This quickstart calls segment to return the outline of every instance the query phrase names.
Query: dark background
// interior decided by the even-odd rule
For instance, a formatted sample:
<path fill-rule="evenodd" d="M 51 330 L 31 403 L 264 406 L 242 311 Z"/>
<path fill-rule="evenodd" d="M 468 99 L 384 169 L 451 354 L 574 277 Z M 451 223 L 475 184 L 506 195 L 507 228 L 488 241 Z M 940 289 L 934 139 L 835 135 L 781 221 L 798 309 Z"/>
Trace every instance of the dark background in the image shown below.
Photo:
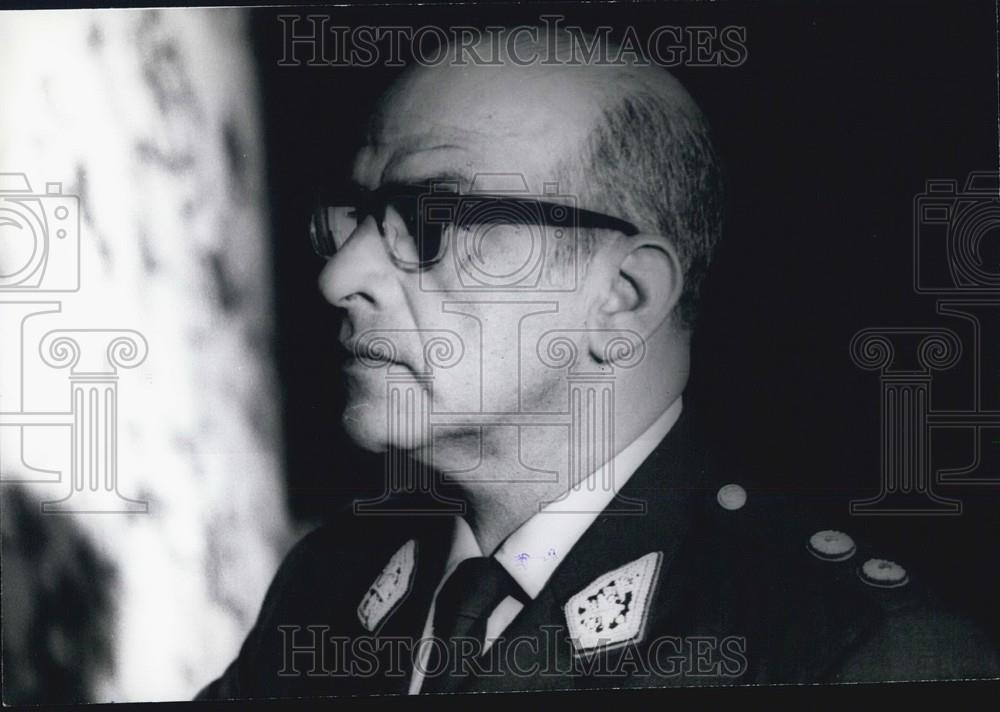
<path fill-rule="evenodd" d="M 748 60 L 740 67 L 672 69 L 707 113 L 729 172 L 732 204 L 729 226 L 708 283 L 695 345 L 693 382 L 685 398 L 698 402 L 708 432 L 737 481 L 756 491 L 788 494 L 815 511 L 816 529 L 836 527 L 879 546 L 984 625 L 1000 645 L 998 484 L 973 486 L 938 485 L 937 493 L 963 501 L 961 517 L 850 517 L 848 501 L 876 495 L 879 489 L 879 374 L 854 366 L 847 347 L 858 329 L 880 326 L 951 327 L 971 346 L 971 332 L 956 319 L 935 315 L 935 297 L 917 295 L 912 287 L 913 203 L 928 178 L 956 178 L 997 167 L 996 7 L 985 3 L 698 4 L 474 6 L 265 9 L 255 15 L 254 32 L 265 102 L 278 308 L 278 355 L 284 386 L 289 507 L 302 522 L 318 520 L 365 490 L 355 475 L 372 459 L 353 449 L 339 432 L 339 399 L 335 358 L 336 314 L 319 296 L 316 279 L 323 263 L 310 252 L 306 229 L 311 190 L 317 179 L 346 170 L 358 130 L 371 103 L 397 70 L 384 68 L 279 67 L 283 38 L 276 14 L 329 13 L 332 25 L 535 24 L 547 12 L 565 15 L 565 25 L 635 25 L 643 37 L 657 25 L 746 25 Z M 965 358 L 935 384 L 933 407 L 971 408 L 969 360 Z M 970 451 L 937 447 L 937 468 L 964 463 Z M 1000 462 L 1000 430 L 996 432 L 984 457 Z M 985 375 L 988 387 L 1000 390 L 996 360 Z"/>

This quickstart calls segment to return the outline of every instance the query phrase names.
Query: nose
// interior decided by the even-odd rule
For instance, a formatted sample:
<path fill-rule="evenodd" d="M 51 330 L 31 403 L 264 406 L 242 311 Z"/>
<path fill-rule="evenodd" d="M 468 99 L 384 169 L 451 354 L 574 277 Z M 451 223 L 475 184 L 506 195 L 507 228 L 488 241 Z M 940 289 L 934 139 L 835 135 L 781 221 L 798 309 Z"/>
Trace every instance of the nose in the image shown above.
<path fill-rule="evenodd" d="M 375 304 L 379 301 L 377 293 L 381 285 L 386 284 L 387 273 L 394 268 L 374 218 L 370 216 L 360 224 L 331 258 L 327 262 L 319 277 L 319 287 L 325 298 L 334 306 L 346 308 L 361 301 Z"/>

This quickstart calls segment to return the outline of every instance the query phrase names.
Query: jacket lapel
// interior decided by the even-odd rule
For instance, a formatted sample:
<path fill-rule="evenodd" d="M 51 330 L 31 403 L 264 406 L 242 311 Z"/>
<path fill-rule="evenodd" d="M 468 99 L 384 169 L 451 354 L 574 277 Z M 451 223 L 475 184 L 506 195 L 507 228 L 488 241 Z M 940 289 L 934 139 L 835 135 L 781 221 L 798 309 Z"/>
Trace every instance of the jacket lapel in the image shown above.
<path fill-rule="evenodd" d="M 420 518 L 409 527 L 403 527 L 403 531 L 419 531 L 423 533 L 415 539 L 416 561 L 412 582 L 405 597 L 373 631 L 366 630 L 356 615 L 354 621 L 356 628 L 351 643 L 357 647 L 359 637 L 369 639 L 373 645 L 362 653 L 367 662 L 362 669 L 371 668 L 372 675 L 360 676 L 360 692 L 407 695 L 412 675 L 412 662 L 417 643 L 421 638 L 434 591 L 441 579 L 449 546 L 452 521 L 451 516 L 438 518 Z M 400 546 L 406 546 L 406 541 L 400 540 Z"/>
<path fill-rule="evenodd" d="M 606 510 L 593 523 L 563 560 L 539 595 L 528 603 L 503 634 L 503 640 L 488 650 L 484 663 L 487 670 L 501 670 L 504 674 L 470 677 L 462 689 L 469 691 L 499 691 L 561 689 L 592 685 L 592 679 L 572 673 L 580 655 L 569 637 L 565 608 L 567 601 L 609 572 L 659 551 L 659 564 L 646 605 L 661 611 L 671 608 L 678 592 L 678 586 L 663 586 L 670 578 L 671 566 L 690 525 L 694 502 L 701 497 L 705 467 L 698 448 L 692 440 L 689 416 L 683 414 L 673 429 L 628 481 Z M 644 503 L 644 512 L 633 513 L 635 500 Z M 602 651 L 583 651 L 584 656 L 603 655 Z M 546 669 L 550 674 L 537 674 Z"/>

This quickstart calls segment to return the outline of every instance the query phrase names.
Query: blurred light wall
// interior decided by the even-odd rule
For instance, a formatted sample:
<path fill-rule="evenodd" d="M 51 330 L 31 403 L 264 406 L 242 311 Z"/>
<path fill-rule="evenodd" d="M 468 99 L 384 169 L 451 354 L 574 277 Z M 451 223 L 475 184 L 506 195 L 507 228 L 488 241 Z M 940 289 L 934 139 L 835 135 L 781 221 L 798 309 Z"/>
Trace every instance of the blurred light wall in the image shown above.
<path fill-rule="evenodd" d="M 99 701 L 187 699 L 226 667 L 251 625 L 282 554 L 290 543 L 281 469 L 278 395 L 271 354 L 272 326 L 267 198 L 254 61 L 247 39 L 247 10 L 39 11 L 0 14 L 0 173 L 25 173 L 35 193 L 44 193 L 46 182 L 62 182 L 62 192 L 80 196 L 80 290 L 72 293 L 0 291 L 0 313 L 18 314 L 17 299 L 59 303 L 59 310 L 25 317 L 17 334 L 10 317 L 0 338 L 0 410 L 65 411 L 70 408 L 68 373 L 40 362 L 41 337 L 52 329 L 127 329 L 139 331 L 149 346 L 141 365 L 117 373 L 117 488 L 124 497 L 148 502 L 148 513 L 42 514 L 69 519 L 115 570 L 112 666 L 92 687 Z M 71 451 L 68 427 L 0 427 L 0 467 L 4 491 L 23 487 L 36 503 L 68 496 Z M 4 601 L 5 627 L 20 611 Z"/>

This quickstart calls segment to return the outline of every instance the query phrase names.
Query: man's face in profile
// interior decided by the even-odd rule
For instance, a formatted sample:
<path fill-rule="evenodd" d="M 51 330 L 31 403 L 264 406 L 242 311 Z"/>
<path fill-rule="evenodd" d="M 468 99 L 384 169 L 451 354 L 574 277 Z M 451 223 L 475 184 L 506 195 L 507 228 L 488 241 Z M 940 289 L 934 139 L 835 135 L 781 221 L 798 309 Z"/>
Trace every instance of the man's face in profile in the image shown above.
<path fill-rule="evenodd" d="M 494 423 L 506 413 L 563 411 L 566 407 L 565 372 L 545 366 L 536 355 L 536 344 L 546 330 L 585 330 L 589 303 L 583 264 L 574 258 L 573 244 L 562 247 L 555 265 L 557 241 L 575 240 L 574 231 L 539 225 L 501 223 L 446 229 L 442 237 L 443 258 L 424 269 L 409 269 L 394 258 L 392 245 L 403 252 L 414 247 L 403 233 L 417 229 L 389 207 L 382 230 L 372 216 L 347 231 L 321 276 L 321 287 L 329 302 L 344 310 L 339 337 L 355 354 L 375 329 L 391 352 L 392 361 L 350 358 L 346 364 L 347 398 L 343 425 L 359 445 L 377 451 L 393 446 L 414 450 L 429 446 L 424 435 L 387 429 L 386 377 L 411 377 L 429 370 L 428 356 L 439 336 L 453 349 L 446 367 L 433 368 L 432 408 L 435 414 L 450 413 L 450 424 L 435 428 L 435 444 L 475 439 L 475 447 L 491 447 L 488 438 L 479 445 L 481 414 L 492 413 Z M 531 196 L 557 203 L 572 204 L 581 179 L 574 186 L 559 169 L 579 153 L 599 109 L 599 90 L 532 67 L 443 67 L 409 72 L 389 90 L 371 121 L 367 141 L 355 157 L 352 179 L 361 188 L 370 190 L 440 181 L 466 192 Z"/>

